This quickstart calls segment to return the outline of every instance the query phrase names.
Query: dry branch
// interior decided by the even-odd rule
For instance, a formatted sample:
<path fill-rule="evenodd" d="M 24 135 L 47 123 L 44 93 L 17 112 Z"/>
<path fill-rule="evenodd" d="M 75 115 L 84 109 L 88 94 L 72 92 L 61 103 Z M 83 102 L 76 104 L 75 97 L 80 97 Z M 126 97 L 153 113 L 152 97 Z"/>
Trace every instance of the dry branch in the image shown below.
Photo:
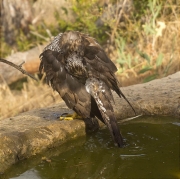
<path fill-rule="evenodd" d="M 21 63 L 19 66 L 9 61 L 4 59 L 0 59 L 0 63 L 1 62 L 5 63 L 15 68 L 24 74 L 28 76 L 37 81 L 37 79 L 32 75 L 27 72 L 23 69 L 22 70 L 22 65 L 26 62 Z"/>
<path fill-rule="evenodd" d="M 36 47 L 24 52 L 18 52 L 6 57 L 5 59 L 15 64 L 19 64 L 23 61 L 25 61 L 25 64 L 23 65 L 23 69 L 27 72 L 31 74 L 38 73 L 39 71 L 39 66 L 40 62 L 39 55 L 42 51 L 44 48 L 46 44 L 44 45 L 39 45 Z M 5 80 L 7 84 L 10 84 L 22 78 L 23 78 L 24 75 L 14 68 L 9 68 L 9 66 L 4 63 L 0 63 L 0 76 L 2 76 L 4 80 Z M 3 84 L 2 80 L 0 80 L 0 86 Z M 2 56 L 1 58 L 3 58 Z"/>

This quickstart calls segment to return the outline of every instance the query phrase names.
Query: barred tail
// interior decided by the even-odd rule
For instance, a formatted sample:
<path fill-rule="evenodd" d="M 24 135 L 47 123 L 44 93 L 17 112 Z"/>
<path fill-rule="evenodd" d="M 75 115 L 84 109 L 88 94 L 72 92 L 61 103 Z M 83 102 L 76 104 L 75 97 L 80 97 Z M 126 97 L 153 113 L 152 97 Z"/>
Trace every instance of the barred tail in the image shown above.
<path fill-rule="evenodd" d="M 118 126 L 117 123 L 114 113 L 113 108 L 111 102 L 110 102 L 112 97 L 110 89 L 109 89 L 105 83 L 97 79 L 93 78 L 86 80 L 86 88 L 87 92 L 91 94 L 91 95 L 94 99 L 95 100 L 101 114 L 105 124 L 106 124 L 111 134 L 114 141 L 118 146 L 118 147 L 122 147 L 123 145 L 123 139 Z"/>

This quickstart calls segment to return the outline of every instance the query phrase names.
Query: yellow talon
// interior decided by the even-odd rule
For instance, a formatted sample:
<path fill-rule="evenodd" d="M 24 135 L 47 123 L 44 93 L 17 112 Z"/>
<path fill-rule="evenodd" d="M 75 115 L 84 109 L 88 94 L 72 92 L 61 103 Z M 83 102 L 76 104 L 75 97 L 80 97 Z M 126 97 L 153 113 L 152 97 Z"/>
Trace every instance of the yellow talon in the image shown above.
<path fill-rule="evenodd" d="M 73 118 L 71 117 L 60 117 L 60 120 L 73 120 Z"/>
<path fill-rule="evenodd" d="M 64 116 L 62 116 L 61 115 L 60 120 L 70 120 L 77 119 L 81 119 L 83 118 L 76 113 L 72 113 L 74 114 L 68 114 Z"/>

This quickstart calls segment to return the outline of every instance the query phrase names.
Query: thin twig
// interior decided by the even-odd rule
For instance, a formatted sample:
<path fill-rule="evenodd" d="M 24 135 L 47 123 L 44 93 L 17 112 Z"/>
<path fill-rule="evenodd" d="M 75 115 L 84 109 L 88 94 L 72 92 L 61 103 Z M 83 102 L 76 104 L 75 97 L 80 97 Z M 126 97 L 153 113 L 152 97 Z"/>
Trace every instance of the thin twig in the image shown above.
<path fill-rule="evenodd" d="M 116 32 L 118 27 L 118 25 L 120 21 L 124 8 L 125 4 L 126 6 L 126 1 L 128 0 L 124 0 L 122 5 L 121 10 L 117 17 L 114 27 L 114 28 L 111 35 L 111 43 L 112 43 Z M 118 13 L 118 8 L 117 11 Z"/>
<path fill-rule="evenodd" d="M 21 66 L 26 62 L 24 61 L 19 65 L 19 67 L 23 67 Z"/>
<path fill-rule="evenodd" d="M 0 62 L 6 63 L 7 64 L 15 68 L 24 74 L 28 76 L 37 81 L 38 81 L 35 77 L 27 72 L 23 69 L 21 68 L 23 63 L 24 63 L 24 62 L 19 65 L 19 66 L 7 60 L 3 59 L 0 58 Z"/>
<path fill-rule="evenodd" d="M 50 40 L 50 39 L 45 37 L 42 35 L 36 32 L 32 31 L 29 32 L 34 35 L 47 41 L 48 43 Z"/>

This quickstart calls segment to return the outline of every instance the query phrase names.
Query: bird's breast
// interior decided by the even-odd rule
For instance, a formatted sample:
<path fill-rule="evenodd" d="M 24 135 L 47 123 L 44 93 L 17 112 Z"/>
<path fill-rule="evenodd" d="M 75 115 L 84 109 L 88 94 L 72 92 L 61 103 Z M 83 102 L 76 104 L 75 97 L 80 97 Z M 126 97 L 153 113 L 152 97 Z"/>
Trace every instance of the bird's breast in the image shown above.
<path fill-rule="evenodd" d="M 83 58 L 80 56 L 76 54 L 72 54 L 68 56 L 65 61 L 66 61 L 66 63 L 65 67 L 68 73 L 75 77 L 79 78 L 77 79 L 82 79 L 87 78 L 87 73 L 85 65 L 83 63 Z"/>

